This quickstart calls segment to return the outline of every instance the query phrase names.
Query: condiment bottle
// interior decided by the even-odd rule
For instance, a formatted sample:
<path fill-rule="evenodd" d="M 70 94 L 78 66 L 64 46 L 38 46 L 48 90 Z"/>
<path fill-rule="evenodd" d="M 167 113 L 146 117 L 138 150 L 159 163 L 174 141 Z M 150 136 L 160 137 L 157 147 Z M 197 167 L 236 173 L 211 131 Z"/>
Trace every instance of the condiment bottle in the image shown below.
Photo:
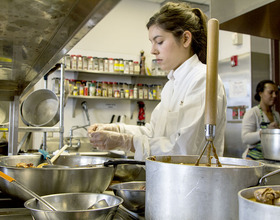
<path fill-rule="evenodd" d="M 71 55 L 71 69 L 77 69 L 77 56 L 75 55 Z"/>
<path fill-rule="evenodd" d="M 109 61 L 108 65 L 109 67 L 109 72 L 114 72 L 114 62 L 113 58 L 109 58 L 108 62 Z"/>
<path fill-rule="evenodd" d="M 139 62 L 138 61 L 134 61 L 134 74 L 139 74 L 140 73 L 140 69 Z"/>

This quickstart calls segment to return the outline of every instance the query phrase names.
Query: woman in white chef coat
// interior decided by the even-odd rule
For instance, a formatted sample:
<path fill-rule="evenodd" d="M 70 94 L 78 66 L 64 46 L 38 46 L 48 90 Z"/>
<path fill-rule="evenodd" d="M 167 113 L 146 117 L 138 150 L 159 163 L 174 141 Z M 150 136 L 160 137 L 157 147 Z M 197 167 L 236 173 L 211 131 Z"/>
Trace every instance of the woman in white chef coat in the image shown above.
<path fill-rule="evenodd" d="M 206 74 L 207 26 L 206 27 L 207 18 L 203 12 L 197 8 L 191 8 L 187 3 L 169 3 L 164 5 L 154 16 L 152 16 L 146 26 L 149 32 L 149 39 L 152 44 L 151 53 L 156 56 L 157 62 L 163 70 L 170 71 L 168 75 L 169 80 L 165 85 L 161 94 L 161 101 L 152 112 L 151 117 L 151 121 L 144 126 L 140 126 L 123 124 L 94 124 L 88 130 L 90 141 L 98 148 L 104 150 L 120 149 L 135 152 L 135 159 L 142 160 L 151 155 L 199 155 L 205 144 L 204 120 L 205 102 Z M 224 148 L 224 132 L 226 121 L 226 97 L 223 85 L 220 78 L 218 78 L 218 91 L 217 114 L 216 135 L 214 141 L 218 156 L 222 156 Z"/>
<path fill-rule="evenodd" d="M 257 160 L 264 159 L 262 152 L 261 141 L 261 134 L 262 130 L 267 128 L 271 129 L 275 129 L 279 128 L 280 123 L 280 119 L 278 111 L 273 110 L 273 106 L 274 106 L 277 99 L 278 92 L 278 88 L 274 82 L 270 80 L 264 80 L 259 82 L 256 88 L 255 100 L 260 103 L 256 106 L 255 106 L 246 112 L 242 121 L 242 138 L 243 142 L 249 146 L 244 153 L 242 158 Z"/>

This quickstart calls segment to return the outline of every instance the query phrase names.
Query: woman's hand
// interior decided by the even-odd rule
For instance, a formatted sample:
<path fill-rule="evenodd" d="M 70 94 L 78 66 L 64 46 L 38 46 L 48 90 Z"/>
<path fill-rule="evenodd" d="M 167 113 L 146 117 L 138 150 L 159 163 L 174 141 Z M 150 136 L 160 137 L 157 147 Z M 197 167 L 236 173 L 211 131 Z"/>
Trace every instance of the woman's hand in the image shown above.
<path fill-rule="evenodd" d="M 90 134 L 90 142 L 92 143 L 94 147 L 96 147 L 101 150 L 112 150 L 116 149 L 121 150 L 127 152 L 134 149 L 133 146 L 133 136 L 129 134 L 118 133 L 110 131 L 95 131 Z"/>
<path fill-rule="evenodd" d="M 269 129 L 278 129 L 279 127 L 278 123 L 277 122 L 273 122 L 271 123 L 266 127 Z"/>
<path fill-rule="evenodd" d="M 116 124 L 101 124 L 97 123 L 92 125 L 88 128 L 89 137 L 91 133 L 97 131 L 110 131 L 117 132 L 119 133 L 120 131 L 119 126 Z"/>

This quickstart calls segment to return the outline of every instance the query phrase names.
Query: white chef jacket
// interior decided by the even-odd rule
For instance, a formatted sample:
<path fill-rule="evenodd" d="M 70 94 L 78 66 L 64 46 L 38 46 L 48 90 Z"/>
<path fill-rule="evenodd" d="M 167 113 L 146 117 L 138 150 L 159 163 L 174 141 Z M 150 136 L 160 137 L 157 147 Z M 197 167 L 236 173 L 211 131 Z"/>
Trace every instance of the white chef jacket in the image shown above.
<path fill-rule="evenodd" d="M 206 77 L 206 65 L 201 63 L 195 54 L 174 71 L 172 70 L 168 75 L 169 80 L 165 85 L 161 94 L 161 101 L 152 112 L 151 117 L 151 121 L 144 126 L 120 124 L 120 132 L 134 135 L 133 140 L 135 151 L 135 159 L 144 161 L 146 157 L 153 155 L 199 155 L 205 144 L 205 125 L 204 121 L 205 101 Z M 224 149 L 224 133 L 226 122 L 226 94 L 221 80 L 218 76 L 218 87 L 217 114 L 216 133 L 214 141 L 218 156 L 222 156 Z"/>

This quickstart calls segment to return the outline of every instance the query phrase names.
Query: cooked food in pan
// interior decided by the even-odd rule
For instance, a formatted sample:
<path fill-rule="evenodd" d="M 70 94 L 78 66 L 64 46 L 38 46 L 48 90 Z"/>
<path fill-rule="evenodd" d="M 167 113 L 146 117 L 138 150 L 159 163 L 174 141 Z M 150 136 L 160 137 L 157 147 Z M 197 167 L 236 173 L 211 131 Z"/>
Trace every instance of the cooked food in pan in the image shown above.
<path fill-rule="evenodd" d="M 273 205 L 280 206 L 280 191 L 277 191 L 270 188 L 262 188 L 264 189 L 259 189 L 254 192 L 254 198 L 251 199 L 252 201 L 256 201 L 262 203 Z"/>

